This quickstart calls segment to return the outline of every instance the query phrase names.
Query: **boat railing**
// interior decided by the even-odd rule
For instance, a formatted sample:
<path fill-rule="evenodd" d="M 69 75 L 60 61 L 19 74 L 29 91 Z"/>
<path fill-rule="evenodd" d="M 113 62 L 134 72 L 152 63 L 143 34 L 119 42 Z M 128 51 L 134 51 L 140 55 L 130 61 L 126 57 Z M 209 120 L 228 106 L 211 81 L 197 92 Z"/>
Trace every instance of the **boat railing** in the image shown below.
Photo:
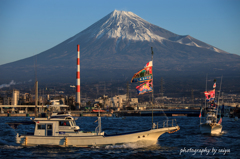
<path fill-rule="evenodd" d="M 99 132 L 99 128 L 101 127 L 97 126 L 95 129 L 95 133 L 98 133 Z"/>
<path fill-rule="evenodd" d="M 173 120 L 167 120 L 163 121 L 163 127 L 170 127 L 179 126 L 177 124 L 177 120 L 175 119 L 171 119 Z M 158 125 L 157 126 L 158 128 Z"/>

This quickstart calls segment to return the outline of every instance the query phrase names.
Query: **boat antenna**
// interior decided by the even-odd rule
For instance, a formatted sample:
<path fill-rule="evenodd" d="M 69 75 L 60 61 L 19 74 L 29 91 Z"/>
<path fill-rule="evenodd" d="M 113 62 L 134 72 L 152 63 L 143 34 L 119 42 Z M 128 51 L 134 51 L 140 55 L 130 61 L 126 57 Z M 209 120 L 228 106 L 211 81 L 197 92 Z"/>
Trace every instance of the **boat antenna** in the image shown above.
<path fill-rule="evenodd" d="M 208 74 L 206 74 L 206 86 L 205 90 L 207 93 L 207 80 Z M 206 108 L 206 95 L 205 97 L 205 110 Z"/>
<path fill-rule="evenodd" d="M 206 74 L 206 85 L 205 92 L 207 92 L 207 80 L 208 74 Z M 205 97 L 205 111 L 206 109 L 206 95 Z M 202 108 L 201 107 L 200 114 L 202 112 Z M 200 118 L 200 125 L 201 123 L 201 119 L 202 115 Z"/>
<path fill-rule="evenodd" d="M 219 91 L 218 99 L 218 103 L 217 106 L 218 104 L 217 109 L 217 117 L 218 115 L 219 102 L 220 95 L 222 82 L 222 77 L 224 76 L 221 76 L 220 88 Z"/>
<path fill-rule="evenodd" d="M 152 128 L 153 126 L 153 107 L 154 95 L 153 82 L 153 68 L 152 71 Z M 154 52 L 153 51 L 153 47 L 151 47 L 151 52 L 152 58 L 151 56 L 152 63 L 152 67 L 153 65 L 153 56 Z"/>
<path fill-rule="evenodd" d="M 101 120 L 100 109 L 100 105 L 98 103 L 98 134 L 102 133 L 101 132 Z"/>

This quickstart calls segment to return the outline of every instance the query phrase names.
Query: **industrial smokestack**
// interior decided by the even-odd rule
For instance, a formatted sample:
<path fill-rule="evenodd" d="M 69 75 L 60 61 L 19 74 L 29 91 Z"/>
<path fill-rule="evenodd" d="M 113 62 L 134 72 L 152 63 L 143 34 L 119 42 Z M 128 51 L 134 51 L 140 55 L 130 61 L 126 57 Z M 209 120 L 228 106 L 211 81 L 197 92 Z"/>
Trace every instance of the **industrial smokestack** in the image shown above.
<path fill-rule="evenodd" d="M 76 82 L 76 108 L 79 109 L 80 109 L 81 100 L 80 93 L 80 45 L 77 45 L 78 56 L 77 61 L 77 67 Z"/>

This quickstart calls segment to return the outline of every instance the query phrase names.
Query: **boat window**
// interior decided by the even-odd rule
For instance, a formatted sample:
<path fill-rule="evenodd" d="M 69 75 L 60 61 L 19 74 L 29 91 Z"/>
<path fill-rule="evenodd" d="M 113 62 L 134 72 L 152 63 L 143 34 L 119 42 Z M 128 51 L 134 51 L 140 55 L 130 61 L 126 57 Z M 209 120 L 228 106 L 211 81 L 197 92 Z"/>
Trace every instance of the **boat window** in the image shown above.
<path fill-rule="evenodd" d="M 38 124 L 38 129 L 45 129 L 45 124 Z"/>
<path fill-rule="evenodd" d="M 72 126 L 76 126 L 76 122 L 74 121 L 72 121 Z"/>
<path fill-rule="evenodd" d="M 70 125 L 69 121 L 59 121 L 59 126 L 70 126 Z"/>
<path fill-rule="evenodd" d="M 208 117 L 207 120 L 210 120 L 214 121 L 217 120 L 213 117 Z"/>
<path fill-rule="evenodd" d="M 71 126 L 76 126 L 76 125 L 75 121 L 70 121 Z"/>
<path fill-rule="evenodd" d="M 47 125 L 47 129 L 52 129 L 52 125 Z"/>
<path fill-rule="evenodd" d="M 52 131 L 53 133 L 52 128 L 52 124 L 46 124 L 47 128 L 46 134 L 44 135 L 48 136 L 52 136 Z"/>

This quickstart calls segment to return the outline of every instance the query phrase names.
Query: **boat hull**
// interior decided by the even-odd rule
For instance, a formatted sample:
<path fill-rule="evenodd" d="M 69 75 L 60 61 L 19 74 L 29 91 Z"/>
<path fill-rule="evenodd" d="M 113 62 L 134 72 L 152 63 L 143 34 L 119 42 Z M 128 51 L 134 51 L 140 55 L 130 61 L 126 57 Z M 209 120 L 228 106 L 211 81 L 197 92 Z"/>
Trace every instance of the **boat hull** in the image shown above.
<path fill-rule="evenodd" d="M 95 146 L 108 145 L 112 145 L 126 143 L 142 141 L 146 140 L 147 141 L 153 141 L 157 142 L 157 139 L 163 134 L 167 132 L 172 132 L 178 130 L 179 130 L 179 126 L 174 126 L 176 127 L 169 127 L 149 130 L 140 132 L 130 133 L 111 135 L 107 135 L 99 136 L 101 135 L 89 136 L 41 136 L 27 135 L 23 135 L 19 136 L 17 133 L 16 139 L 16 143 L 17 143 L 23 146 L 33 146 L 40 145 L 57 146 L 68 147 L 66 146 L 81 147 L 88 147 Z"/>
<path fill-rule="evenodd" d="M 209 124 L 205 123 L 200 125 L 200 130 L 202 134 L 220 134 L 222 130 L 222 125 L 220 124 Z"/>

